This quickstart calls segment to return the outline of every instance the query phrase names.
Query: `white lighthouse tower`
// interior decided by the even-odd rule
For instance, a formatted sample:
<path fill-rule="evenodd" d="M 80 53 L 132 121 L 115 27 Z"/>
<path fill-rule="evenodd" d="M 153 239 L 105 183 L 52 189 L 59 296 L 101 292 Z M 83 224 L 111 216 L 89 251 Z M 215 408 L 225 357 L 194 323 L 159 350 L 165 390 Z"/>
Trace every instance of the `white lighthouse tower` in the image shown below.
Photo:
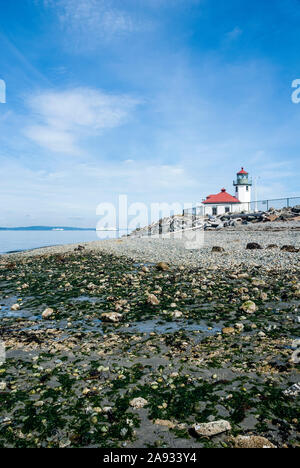
<path fill-rule="evenodd" d="M 240 172 L 237 173 L 237 179 L 233 183 L 236 189 L 235 197 L 241 202 L 240 209 L 242 211 L 250 211 L 251 196 L 252 188 L 252 180 L 249 176 L 248 172 L 246 172 L 243 167 Z"/>

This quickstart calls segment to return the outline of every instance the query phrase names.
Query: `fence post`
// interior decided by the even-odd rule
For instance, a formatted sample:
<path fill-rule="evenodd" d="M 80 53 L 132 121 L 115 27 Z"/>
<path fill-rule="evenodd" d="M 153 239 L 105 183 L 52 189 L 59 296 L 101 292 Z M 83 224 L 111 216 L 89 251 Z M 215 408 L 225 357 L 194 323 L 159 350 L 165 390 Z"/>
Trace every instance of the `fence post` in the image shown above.
<path fill-rule="evenodd" d="M 196 207 L 193 207 L 192 214 L 192 227 L 194 228 L 196 225 Z"/>
<path fill-rule="evenodd" d="M 162 233 L 162 220 L 159 220 L 159 235 L 163 234 Z"/>

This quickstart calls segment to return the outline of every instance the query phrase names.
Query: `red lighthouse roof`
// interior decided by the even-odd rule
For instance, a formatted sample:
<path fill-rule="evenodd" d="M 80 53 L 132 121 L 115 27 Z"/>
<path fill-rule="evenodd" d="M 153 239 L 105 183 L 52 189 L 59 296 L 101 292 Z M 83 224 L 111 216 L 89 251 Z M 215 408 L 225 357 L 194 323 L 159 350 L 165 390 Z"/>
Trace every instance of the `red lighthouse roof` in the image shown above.
<path fill-rule="evenodd" d="M 248 172 L 245 171 L 243 167 L 242 167 L 240 172 L 238 172 L 238 175 L 248 175 Z"/>
<path fill-rule="evenodd" d="M 240 201 L 235 197 L 227 193 L 225 188 L 223 188 L 219 194 L 213 195 L 208 196 L 206 200 L 202 203 L 205 204 L 229 204 L 240 203 Z"/>

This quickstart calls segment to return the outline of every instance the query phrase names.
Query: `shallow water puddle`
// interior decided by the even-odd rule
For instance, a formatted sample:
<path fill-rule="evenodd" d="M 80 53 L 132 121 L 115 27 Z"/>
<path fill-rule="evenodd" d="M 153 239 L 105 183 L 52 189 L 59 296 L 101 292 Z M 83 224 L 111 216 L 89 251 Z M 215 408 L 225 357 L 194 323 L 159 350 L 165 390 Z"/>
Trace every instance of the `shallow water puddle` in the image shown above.
<path fill-rule="evenodd" d="M 10 319 L 17 318 L 15 319 L 21 318 L 25 318 L 29 320 L 37 320 L 41 317 L 40 313 L 36 314 L 33 314 L 33 312 L 27 309 L 22 308 L 22 302 L 20 302 L 18 297 L 14 296 L 16 297 L 12 297 L 6 298 L 1 300 L 0 307 L 1 305 L 0 314 L 0 319 L 3 318 L 12 318 Z M 20 304 L 20 310 L 13 311 L 11 308 L 14 304 Z"/>
<path fill-rule="evenodd" d="M 157 334 L 162 334 L 176 332 L 180 330 L 189 331 L 196 331 L 210 335 L 222 332 L 220 327 L 207 327 L 209 326 L 193 323 L 195 324 L 190 324 L 182 321 L 178 322 L 168 322 L 162 323 L 157 320 L 150 320 L 142 322 L 135 322 L 130 325 L 126 330 L 130 332 L 139 333 L 149 333 L 154 332 Z M 121 328 L 120 331 L 124 331 Z"/>
<path fill-rule="evenodd" d="M 78 296 L 80 297 L 70 299 L 69 303 L 73 303 L 80 302 L 78 303 L 84 302 L 88 302 L 94 304 L 98 303 L 105 302 L 105 300 L 99 297 L 87 296 Z"/>

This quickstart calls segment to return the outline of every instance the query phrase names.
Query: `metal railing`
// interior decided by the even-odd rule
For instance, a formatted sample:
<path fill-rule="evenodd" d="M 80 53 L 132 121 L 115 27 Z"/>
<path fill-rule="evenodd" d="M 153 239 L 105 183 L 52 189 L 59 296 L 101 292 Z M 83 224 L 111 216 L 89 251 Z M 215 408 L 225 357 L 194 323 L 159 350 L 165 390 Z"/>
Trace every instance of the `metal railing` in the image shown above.
<path fill-rule="evenodd" d="M 300 197 L 286 197 L 288 198 L 270 199 L 264 200 L 254 201 L 247 203 L 248 209 L 243 211 L 252 212 L 267 211 L 272 208 L 276 210 L 287 208 L 292 208 L 300 204 Z M 191 216 L 195 217 L 200 216 L 205 216 L 206 212 L 206 205 L 196 205 L 192 208 L 184 209 L 183 212 L 183 216 Z M 243 207 L 247 204 L 243 203 Z M 218 206 L 218 204 L 215 205 Z M 227 205 L 230 206 L 230 204 Z"/>
<path fill-rule="evenodd" d="M 300 197 L 286 197 L 288 198 L 270 199 L 266 200 L 254 201 L 249 203 L 249 211 L 267 211 L 272 208 L 276 210 L 277 210 L 285 208 L 291 208 L 300 205 Z"/>

